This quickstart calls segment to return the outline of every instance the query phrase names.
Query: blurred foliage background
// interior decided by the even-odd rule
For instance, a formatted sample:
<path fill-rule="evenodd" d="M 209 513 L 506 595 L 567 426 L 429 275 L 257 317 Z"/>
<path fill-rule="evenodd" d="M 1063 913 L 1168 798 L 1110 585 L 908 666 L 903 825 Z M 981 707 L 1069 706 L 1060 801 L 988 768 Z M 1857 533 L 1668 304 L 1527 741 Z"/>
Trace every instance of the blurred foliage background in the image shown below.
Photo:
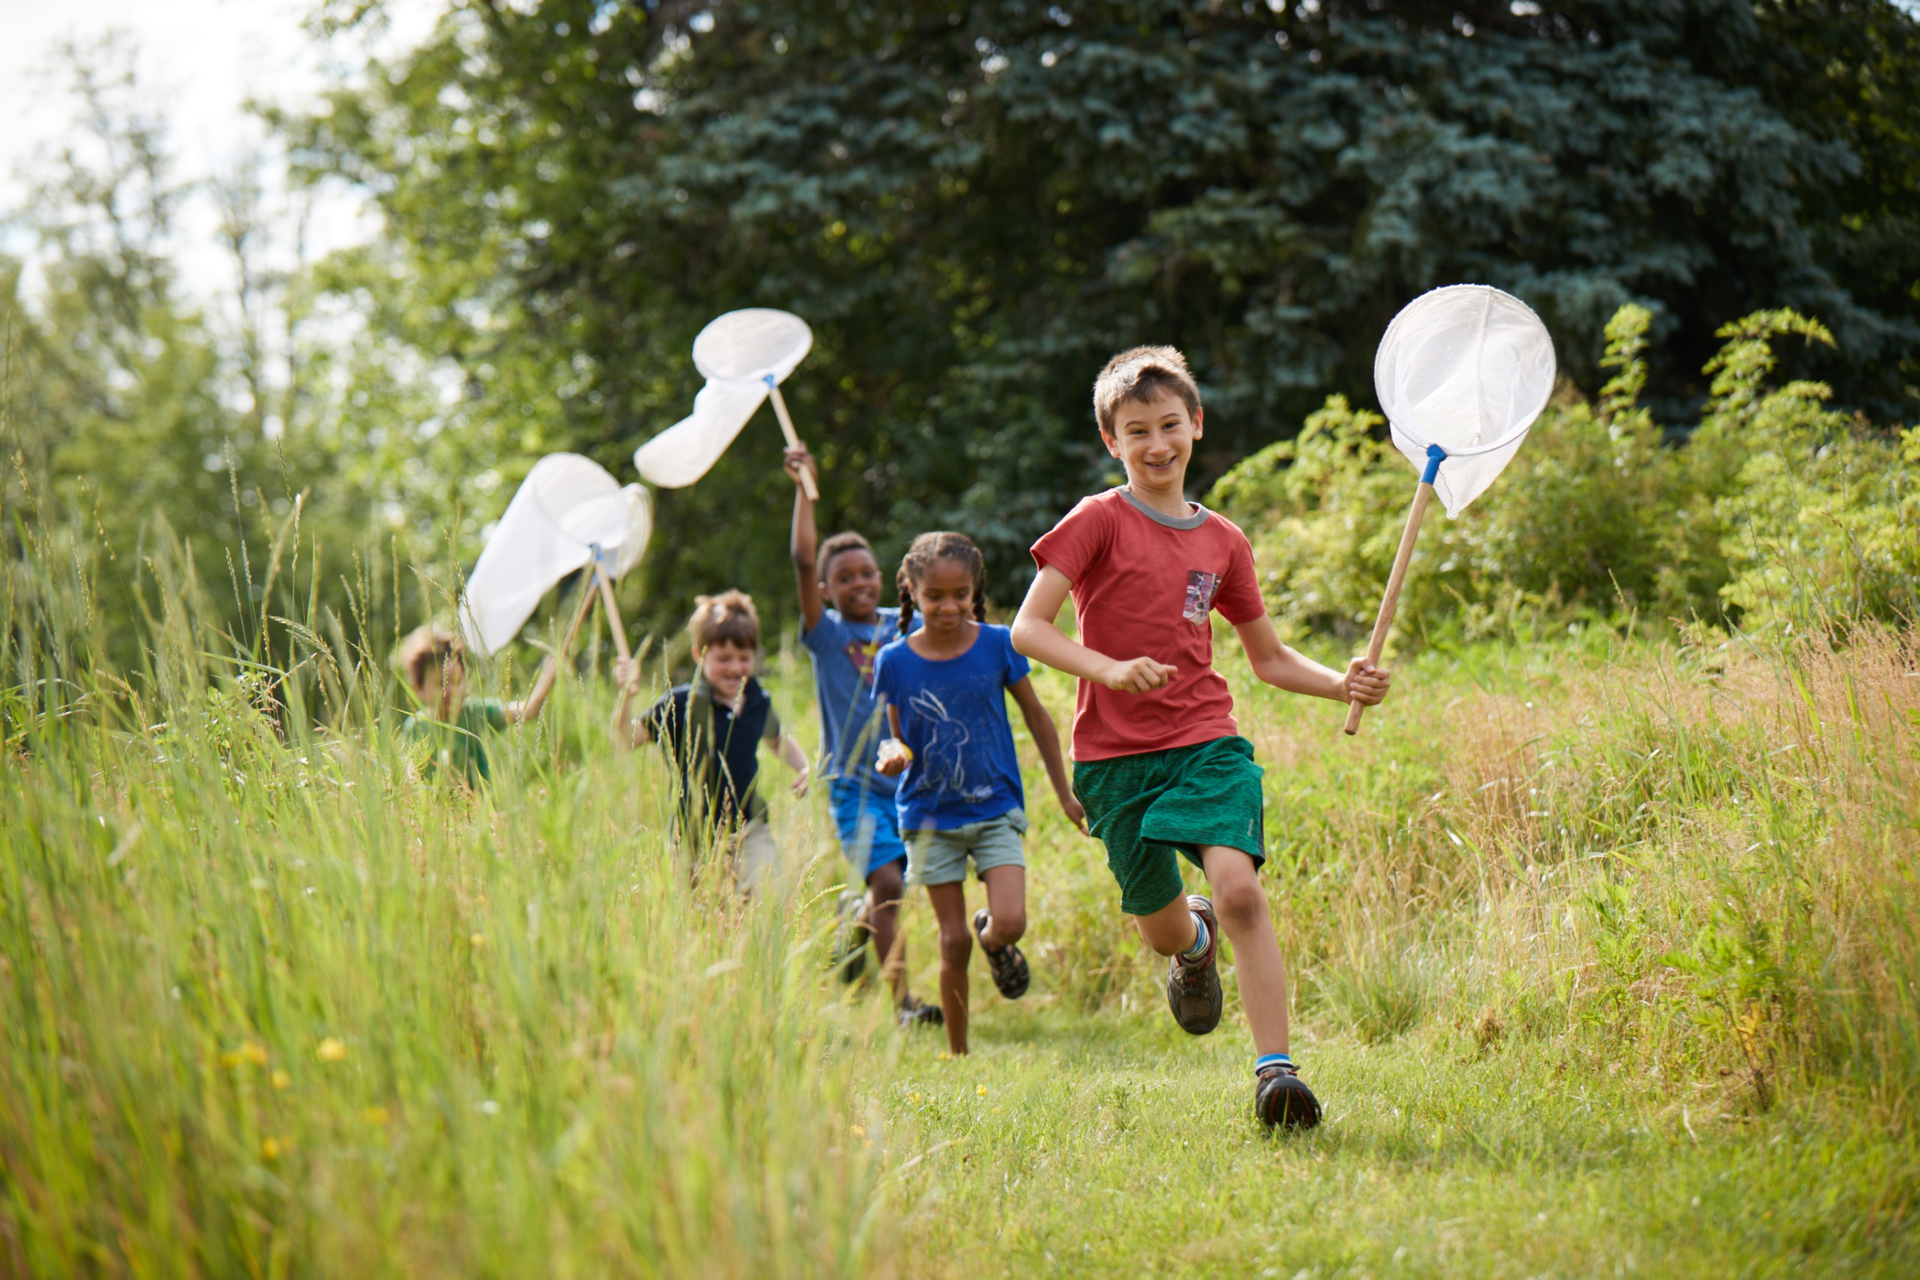
<path fill-rule="evenodd" d="M 352 183 L 380 212 L 382 232 L 354 249 L 268 271 L 265 243 L 300 246 L 300 200 L 274 202 L 244 165 L 216 190 L 238 290 L 216 313 L 178 276 L 167 133 L 114 45 L 67 53 L 87 146 L 51 166 L 27 210 L 48 265 L 40 296 L 22 299 L 17 267 L 0 263 L 8 555 L 57 525 L 100 587 L 95 624 L 118 637 L 167 589 L 147 568 L 152 547 L 177 539 L 236 635 L 275 631 L 265 579 L 294 547 L 313 616 L 360 617 L 359 635 L 387 636 L 441 613 L 520 478 L 542 453 L 575 449 L 631 479 L 630 451 L 692 405 L 691 337 L 717 313 L 746 304 L 790 308 L 813 324 L 817 345 L 787 387 L 800 430 L 825 463 L 825 525 L 865 530 L 888 558 L 926 527 L 960 527 L 989 549 L 996 602 L 1011 607 L 1029 574 L 1024 547 L 1081 496 L 1118 478 L 1091 425 L 1089 382 L 1108 353 L 1138 341 L 1174 342 L 1188 353 L 1208 396 L 1208 432 L 1192 480 L 1260 534 L 1273 608 L 1296 631 L 1352 631 L 1372 608 L 1409 485 L 1371 410 L 1371 353 L 1389 317 L 1419 291 L 1464 279 L 1499 285 L 1529 301 L 1554 333 L 1567 385 L 1509 476 L 1467 517 L 1428 534 L 1407 625 L 1418 636 L 1490 630 L 1515 609 L 1790 627 L 1912 615 L 1915 576 L 1914 421 L 1920 378 L 1920 24 L 1890 0 L 1170 3 L 652 3 L 450 2 L 428 41 L 400 56 L 350 66 L 317 112 L 262 109 L 301 184 Z M 696 593 L 739 584 L 789 622 L 788 497 L 771 418 L 763 416 L 699 486 L 661 495 L 653 552 L 623 590 L 637 630 L 675 625 Z M 346 46 L 384 21 L 379 0 L 326 0 L 312 15 L 314 37 Z"/>

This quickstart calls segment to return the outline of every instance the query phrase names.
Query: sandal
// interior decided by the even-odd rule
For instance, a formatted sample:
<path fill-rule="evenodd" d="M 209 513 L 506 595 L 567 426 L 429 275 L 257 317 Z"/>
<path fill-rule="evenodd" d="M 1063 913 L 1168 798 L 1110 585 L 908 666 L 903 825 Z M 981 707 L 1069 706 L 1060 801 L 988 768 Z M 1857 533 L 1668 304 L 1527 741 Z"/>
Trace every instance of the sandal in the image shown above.
<path fill-rule="evenodd" d="M 1005 999 L 1018 999 L 1028 990 L 1030 983 L 1030 968 L 1019 946 L 1010 943 L 997 949 L 989 948 L 984 939 L 984 931 L 991 918 L 988 908 L 981 908 L 973 915 L 973 927 L 988 961 L 995 986 Z"/>

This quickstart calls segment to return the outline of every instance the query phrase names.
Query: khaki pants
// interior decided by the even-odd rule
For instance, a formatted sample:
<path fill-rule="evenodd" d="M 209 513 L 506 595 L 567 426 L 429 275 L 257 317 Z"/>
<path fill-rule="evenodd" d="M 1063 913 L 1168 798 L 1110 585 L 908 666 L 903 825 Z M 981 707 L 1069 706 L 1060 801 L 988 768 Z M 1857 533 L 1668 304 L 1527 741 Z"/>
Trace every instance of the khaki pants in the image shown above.
<path fill-rule="evenodd" d="M 735 887 L 743 896 L 751 896 L 767 887 L 778 873 L 779 849 L 767 821 L 762 818 L 750 821 L 715 843 L 716 860 L 723 859 L 733 877 Z M 682 836 L 676 829 L 674 840 L 675 851 L 685 865 L 691 879 L 696 881 L 705 869 L 699 856 L 689 854 Z"/>
<path fill-rule="evenodd" d="M 736 831 L 727 843 L 736 887 L 742 894 L 751 894 L 759 891 L 772 881 L 777 871 L 779 860 L 779 850 L 766 819 L 755 819 Z"/>

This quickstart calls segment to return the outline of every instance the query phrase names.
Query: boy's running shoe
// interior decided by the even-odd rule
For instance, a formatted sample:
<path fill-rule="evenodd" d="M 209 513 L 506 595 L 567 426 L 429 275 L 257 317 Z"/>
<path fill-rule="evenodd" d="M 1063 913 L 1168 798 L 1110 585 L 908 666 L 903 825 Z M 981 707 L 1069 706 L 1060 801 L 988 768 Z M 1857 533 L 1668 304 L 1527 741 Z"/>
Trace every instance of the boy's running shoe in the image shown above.
<path fill-rule="evenodd" d="M 901 1001 L 897 1010 L 897 1019 L 900 1026 L 904 1028 L 919 1026 L 939 1027 L 944 1025 L 944 1013 L 938 1004 L 927 1005 L 917 997 L 910 995 Z"/>
<path fill-rule="evenodd" d="M 848 890 L 841 893 L 838 901 L 836 931 L 830 967 L 837 972 L 841 982 L 851 984 L 864 974 L 866 966 L 866 945 L 871 933 L 865 921 L 866 894 Z"/>
<path fill-rule="evenodd" d="M 1199 959 L 1190 961 L 1177 954 L 1171 957 L 1167 985 L 1167 996 L 1170 1009 L 1181 1028 L 1192 1035 L 1204 1035 L 1215 1029 L 1222 1015 L 1223 995 L 1216 964 L 1219 930 L 1210 899 L 1199 895 L 1189 895 L 1186 900 L 1189 910 L 1205 921 L 1209 937 L 1207 948 Z"/>
<path fill-rule="evenodd" d="M 989 910 L 981 907 L 974 915 L 972 925 L 989 965 L 995 986 L 1005 999 L 1019 999 L 1030 986 L 1030 970 L 1025 957 L 1017 945 L 1008 944 L 997 950 L 988 949 L 983 935 L 990 918 Z"/>
<path fill-rule="evenodd" d="M 1275 1064 L 1259 1071 L 1255 1102 L 1255 1113 L 1266 1128 L 1284 1127 L 1305 1129 L 1315 1127 L 1321 1119 L 1321 1108 L 1315 1096 L 1290 1065 Z"/>

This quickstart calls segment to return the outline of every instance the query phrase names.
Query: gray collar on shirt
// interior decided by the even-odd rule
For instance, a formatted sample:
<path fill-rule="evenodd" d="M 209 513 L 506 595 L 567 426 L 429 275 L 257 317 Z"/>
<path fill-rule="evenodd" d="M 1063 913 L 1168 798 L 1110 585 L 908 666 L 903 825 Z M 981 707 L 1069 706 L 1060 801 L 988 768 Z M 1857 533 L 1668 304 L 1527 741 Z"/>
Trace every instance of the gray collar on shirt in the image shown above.
<path fill-rule="evenodd" d="M 1143 503 L 1124 486 L 1117 490 L 1127 503 L 1142 514 L 1160 525 L 1177 530 L 1191 530 L 1199 527 L 1209 518 L 1210 512 L 1199 504 L 1193 502 L 1194 512 L 1188 516 L 1179 518 L 1170 517 L 1150 508 Z"/>

